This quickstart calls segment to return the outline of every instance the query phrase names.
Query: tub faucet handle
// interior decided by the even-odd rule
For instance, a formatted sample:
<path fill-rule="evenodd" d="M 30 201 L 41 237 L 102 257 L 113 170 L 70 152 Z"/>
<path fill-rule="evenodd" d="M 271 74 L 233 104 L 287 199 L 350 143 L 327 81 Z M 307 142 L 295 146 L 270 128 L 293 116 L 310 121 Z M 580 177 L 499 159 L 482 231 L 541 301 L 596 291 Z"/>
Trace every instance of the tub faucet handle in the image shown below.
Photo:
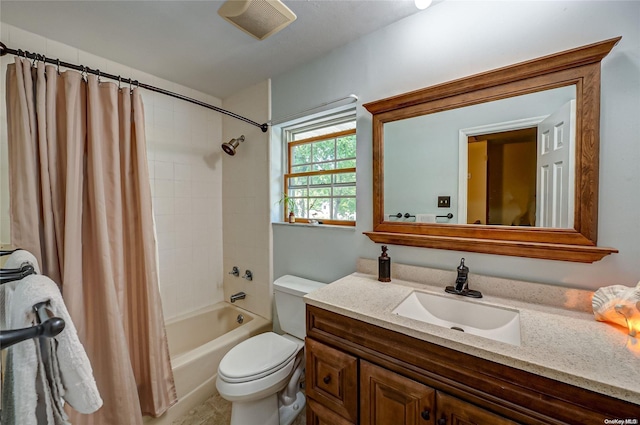
<path fill-rule="evenodd" d="M 240 273 L 238 268 L 237 266 L 233 266 L 232 271 L 228 273 L 236 277 L 238 277 Z"/>
<path fill-rule="evenodd" d="M 244 292 L 239 292 L 230 296 L 230 301 L 231 303 L 235 303 L 235 301 L 246 298 L 246 293 Z"/>
<path fill-rule="evenodd" d="M 242 277 L 242 278 L 247 280 L 252 282 L 253 276 L 251 271 L 247 269 Z"/>

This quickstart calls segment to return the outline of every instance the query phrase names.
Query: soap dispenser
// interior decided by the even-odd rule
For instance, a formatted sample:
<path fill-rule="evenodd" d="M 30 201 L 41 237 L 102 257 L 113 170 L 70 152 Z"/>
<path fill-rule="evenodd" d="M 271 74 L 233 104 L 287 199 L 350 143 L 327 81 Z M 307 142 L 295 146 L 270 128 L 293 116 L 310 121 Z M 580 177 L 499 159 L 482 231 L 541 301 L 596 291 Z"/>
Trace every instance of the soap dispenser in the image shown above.
<path fill-rule="evenodd" d="M 387 251 L 388 250 L 387 246 L 382 246 L 382 253 L 378 259 L 379 261 L 378 280 L 382 282 L 390 282 L 391 280 L 390 276 L 391 266 L 391 258 L 388 256 Z"/>

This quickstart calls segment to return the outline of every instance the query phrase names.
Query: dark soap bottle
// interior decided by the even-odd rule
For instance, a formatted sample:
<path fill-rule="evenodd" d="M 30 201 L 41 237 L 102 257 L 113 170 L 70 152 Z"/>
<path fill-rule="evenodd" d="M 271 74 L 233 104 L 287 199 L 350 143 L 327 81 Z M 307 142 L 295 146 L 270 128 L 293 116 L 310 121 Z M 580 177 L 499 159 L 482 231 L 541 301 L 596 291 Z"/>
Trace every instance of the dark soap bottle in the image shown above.
<path fill-rule="evenodd" d="M 379 273 L 378 280 L 382 282 L 390 282 L 391 280 L 390 274 L 391 270 L 391 258 L 388 256 L 387 251 L 388 250 L 387 246 L 382 246 L 382 253 L 379 258 Z"/>

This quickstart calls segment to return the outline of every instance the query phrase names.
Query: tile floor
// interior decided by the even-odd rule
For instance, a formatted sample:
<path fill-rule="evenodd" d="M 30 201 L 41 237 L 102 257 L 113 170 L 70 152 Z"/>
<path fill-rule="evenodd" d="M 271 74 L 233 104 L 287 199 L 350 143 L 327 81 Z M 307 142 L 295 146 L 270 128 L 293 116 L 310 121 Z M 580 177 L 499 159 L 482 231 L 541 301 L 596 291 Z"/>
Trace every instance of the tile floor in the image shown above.
<path fill-rule="evenodd" d="M 216 394 L 205 401 L 205 402 L 191 410 L 188 414 L 174 421 L 171 425 L 228 425 L 230 420 L 231 410 L 231 403 L 221 397 L 220 395 Z M 304 409 L 291 425 L 306 425 L 306 414 Z M 246 424 L 249 425 L 262 425 L 260 424 Z"/>

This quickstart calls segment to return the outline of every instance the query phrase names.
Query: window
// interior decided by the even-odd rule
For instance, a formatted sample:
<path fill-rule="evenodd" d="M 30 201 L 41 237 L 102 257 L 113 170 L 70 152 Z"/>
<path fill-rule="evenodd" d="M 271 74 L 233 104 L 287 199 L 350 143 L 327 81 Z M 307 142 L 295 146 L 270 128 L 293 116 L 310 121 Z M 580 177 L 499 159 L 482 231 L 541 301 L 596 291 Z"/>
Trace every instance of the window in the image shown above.
<path fill-rule="evenodd" d="M 355 226 L 356 214 L 356 127 L 354 111 L 351 111 L 338 117 L 326 118 L 320 121 L 285 129 L 285 139 L 287 143 L 287 171 L 284 177 L 284 191 L 295 206 L 293 210 L 297 221 L 304 222 L 314 219 L 326 224 Z M 289 211 L 285 204 L 285 221 Z"/>

